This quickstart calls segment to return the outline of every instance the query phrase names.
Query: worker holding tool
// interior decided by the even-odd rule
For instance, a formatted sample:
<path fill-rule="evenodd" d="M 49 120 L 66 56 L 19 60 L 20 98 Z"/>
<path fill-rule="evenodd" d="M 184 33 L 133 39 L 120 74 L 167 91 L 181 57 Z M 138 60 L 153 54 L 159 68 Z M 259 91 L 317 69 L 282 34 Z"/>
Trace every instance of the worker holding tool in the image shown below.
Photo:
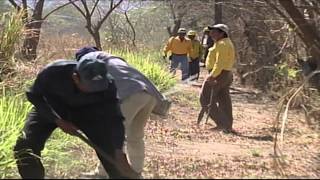
<path fill-rule="evenodd" d="M 35 81 L 32 86 L 26 93 L 28 99 L 34 106 L 27 119 L 21 135 L 18 139 L 14 148 L 14 152 L 19 172 L 22 178 L 33 179 L 43 179 L 45 176 L 45 171 L 40 159 L 42 151 L 47 140 L 53 131 L 58 127 L 66 133 L 81 137 L 78 131 L 82 131 L 88 139 L 88 142 L 100 148 L 96 152 L 103 166 L 111 178 L 138 178 L 137 173 L 132 170 L 122 150 L 125 136 L 123 122 L 124 118 L 121 112 L 117 95 L 116 87 L 113 79 L 107 70 L 103 61 L 96 59 L 83 59 L 79 62 L 68 60 L 58 60 L 51 63 L 44 68 L 37 76 Z M 108 158 L 104 158 L 107 154 Z"/>
<path fill-rule="evenodd" d="M 216 41 L 212 48 L 210 48 L 206 61 L 206 67 L 210 72 L 203 84 L 200 96 L 200 102 L 202 107 L 209 115 L 215 122 L 217 126 L 216 129 L 222 130 L 227 133 L 233 132 L 232 127 L 233 122 L 232 107 L 231 98 L 229 92 L 230 86 L 233 80 L 232 68 L 235 62 L 235 51 L 234 46 L 232 42 L 229 37 L 229 29 L 227 25 L 223 24 L 218 24 L 211 26 L 207 26 L 210 31 L 210 36 Z"/>
<path fill-rule="evenodd" d="M 100 59 L 105 62 L 106 67 L 108 71 L 113 77 L 116 85 L 122 113 L 125 118 L 124 124 L 126 137 L 126 144 L 125 149 L 127 152 L 129 162 L 133 169 L 142 177 L 141 173 L 143 172 L 145 154 L 144 137 L 144 128 L 150 116 L 151 112 L 162 115 L 166 115 L 170 106 L 170 102 L 161 94 L 149 79 L 136 69 L 131 66 L 123 59 L 103 51 L 99 51 L 93 47 L 88 46 L 78 50 L 76 54 L 76 59 L 78 60 L 95 58 Z M 85 176 L 93 178 L 97 177 L 100 178 L 105 178 L 107 175 L 100 163 L 94 171 L 84 174 Z"/>
<path fill-rule="evenodd" d="M 175 74 L 177 67 L 180 65 L 182 73 L 182 81 L 184 81 L 188 79 L 189 75 L 188 58 L 188 54 L 190 54 L 192 50 L 192 47 L 191 40 L 187 38 L 185 38 L 186 34 L 186 29 L 184 28 L 179 28 L 178 32 L 178 36 L 170 38 L 164 48 L 163 53 L 164 54 L 163 58 L 165 59 L 167 56 L 168 52 L 171 52 L 171 56 L 169 59 L 171 60 L 170 73 L 171 71 L 174 75 Z"/>
<path fill-rule="evenodd" d="M 189 55 L 189 77 L 190 81 L 197 80 L 199 79 L 200 71 L 200 58 L 202 58 L 203 49 L 201 45 L 199 40 L 196 39 L 196 31 L 190 30 L 187 34 L 188 38 L 191 40 L 192 46 L 192 51 Z"/>

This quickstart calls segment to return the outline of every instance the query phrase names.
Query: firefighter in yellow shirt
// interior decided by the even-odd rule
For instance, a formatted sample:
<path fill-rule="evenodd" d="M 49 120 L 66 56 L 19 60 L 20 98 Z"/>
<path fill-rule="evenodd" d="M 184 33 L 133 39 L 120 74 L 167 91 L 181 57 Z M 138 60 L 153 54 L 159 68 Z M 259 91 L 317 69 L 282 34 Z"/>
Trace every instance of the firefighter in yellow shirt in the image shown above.
<path fill-rule="evenodd" d="M 210 116 L 215 122 L 217 126 L 216 129 L 221 130 L 227 133 L 234 132 L 232 129 L 233 119 L 231 98 L 229 92 L 230 87 L 233 80 L 232 68 L 235 63 L 235 50 L 234 46 L 229 37 L 229 29 L 227 25 L 223 24 L 217 24 L 212 26 L 208 26 L 210 32 L 210 36 L 215 40 L 215 44 L 210 49 L 206 61 L 206 67 L 209 71 L 209 74 L 203 84 L 200 99 L 201 106 L 206 109 Z"/>
<path fill-rule="evenodd" d="M 200 59 L 202 58 L 203 50 L 203 49 L 199 40 L 196 39 L 196 31 L 190 30 L 187 34 L 188 38 L 191 40 L 192 46 L 192 51 L 189 55 L 189 78 L 192 82 L 192 80 L 197 80 L 199 79 L 200 69 Z"/>
<path fill-rule="evenodd" d="M 164 48 L 164 58 L 166 58 L 168 52 L 170 51 L 172 55 L 170 56 L 171 64 L 170 71 L 174 73 L 175 73 L 178 66 L 180 64 L 181 69 L 182 73 L 182 79 L 183 81 L 188 79 L 189 75 L 188 58 L 188 54 L 190 54 L 192 50 L 192 47 L 191 40 L 187 38 L 185 38 L 186 33 L 186 29 L 181 27 L 178 31 L 178 36 L 170 38 Z"/>

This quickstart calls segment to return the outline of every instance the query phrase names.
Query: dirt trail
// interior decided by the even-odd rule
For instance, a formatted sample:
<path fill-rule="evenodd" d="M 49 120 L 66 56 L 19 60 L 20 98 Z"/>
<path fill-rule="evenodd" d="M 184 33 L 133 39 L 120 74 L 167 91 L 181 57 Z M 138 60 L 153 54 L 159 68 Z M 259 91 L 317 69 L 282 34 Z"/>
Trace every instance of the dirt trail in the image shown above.
<path fill-rule="evenodd" d="M 241 134 L 238 136 L 210 130 L 215 126 L 211 119 L 207 125 L 203 124 L 200 127 L 196 126 L 196 121 L 199 110 L 198 96 L 200 88 L 185 84 L 178 84 L 176 87 L 177 91 L 169 96 L 173 101 L 173 106 L 168 116 L 164 118 L 153 115 L 146 129 L 146 157 L 144 177 L 149 178 L 280 178 L 279 174 L 274 170 L 273 155 L 273 149 L 272 124 L 277 112 L 277 107 L 276 102 L 246 94 L 232 94 L 234 117 L 234 128 Z M 292 111 L 289 117 L 288 127 L 286 131 L 284 146 L 285 150 L 284 153 L 287 164 L 285 169 L 288 176 L 294 178 L 299 178 L 306 177 L 313 178 L 320 177 L 319 148 L 320 147 L 318 134 L 308 129 L 304 122 L 303 116 L 299 112 Z"/>
<path fill-rule="evenodd" d="M 183 84 L 179 83 L 172 89 L 168 95 L 172 99 L 173 104 L 168 117 L 160 117 L 156 115 L 152 115 L 145 130 L 146 150 L 146 155 L 145 166 L 143 174 L 144 178 L 282 178 L 274 167 L 272 123 L 277 113 L 277 102 L 269 100 L 262 94 L 255 96 L 251 94 L 232 94 L 234 121 L 234 127 L 240 134 L 238 136 L 211 130 L 215 126 L 212 120 L 209 120 L 208 124 L 196 125 L 197 116 L 200 109 L 198 101 L 200 88 L 187 84 Z M 285 134 L 283 148 L 283 154 L 286 164 L 285 170 L 287 177 L 294 178 L 320 178 L 320 148 L 319 135 L 308 128 L 304 121 L 303 115 L 297 111 L 292 110 L 289 115 L 287 128 Z M 86 162 L 86 166 L 75 168 L 64 174 L 58 174 L 54 171 L 55 177 L 64 177 L 79 178 L 79 172 L 83 172 L 94 169 L 95 165 L 98 162 L 93 150 L 80 151 Z M 241 87 L 243 91 L 252 91 L 254 90 Z M 232 87 L 241 88 L 235 82 Z M 203 72 L 199 84 L 206 74 Z"/>

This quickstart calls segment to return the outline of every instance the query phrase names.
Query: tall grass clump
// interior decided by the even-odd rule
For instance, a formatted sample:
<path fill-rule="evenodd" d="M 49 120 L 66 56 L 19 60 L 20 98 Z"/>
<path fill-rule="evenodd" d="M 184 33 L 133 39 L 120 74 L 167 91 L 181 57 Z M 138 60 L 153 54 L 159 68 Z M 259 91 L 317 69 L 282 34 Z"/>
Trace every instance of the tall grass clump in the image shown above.
<path fill-rule="evenodd" d="M 141 52 L 119 51 L 112 51 L 111 49 L 111 53 L 119 56 L 123 58 L 131 65 L 136 68 L 140 71 L 155 84 L 160 91 L 163 92 L 169 89 L 175 85 L 176 81 L 175 77 L 170 73 L 168 68 L 165 63 L 161 60 L 161 58 L 158 53 L 154 52 Z"/>
<path fill-rule="evenodd" d="M 3 73 L 8 73 L 7 71 L 9 70 L 13 62 L 13 58 L 12 58 L 15 52 L 15 48 L 16 44 L 20 41 L 22 34 L 23 36 L 23 31 L 24 23 L 22 22 L 23 12 L 24 11 L 20 11 L 12 10 L 12 11 L 1 14 L 0 15 L 0 68 L 0 78 Z"/>
<path fill-rule="evenodd" d="M 12 150 L 18 136 L 23 126 L 24 120 L 27 114 L 31 110 L 31 105 L 22 99 L 20 95 L 10 96 L 6 96 L 4 89 L 0 97 L 0 173 L 0 178 L 5 178 L 10 177 L 14 174 L 13 169 L 15 166 L 15 162 L 13 158 L 13 152 Z"/>
<path fill-rule="evenodd" d="M 19 94 L 13 95 L 15 92 L 7 93 L 5 91 L 3 87 L 0 96 L 0 179 L 13 178 L 19 177 L 17 171 L 15 161 L 13 155 L 13 149 L 17 139 L 20 134 L 22 129 L 24 125 L 27 114 L 31 111 L 32 106 L 25 98 L 24 94 Z M 42 152 L 42 160 L 45 167 L 51 167 L 46 169 L 48 174 L 56 175 L 56 171 L 57 172 L 65 173 L 69 171 L 73 168 L 75 164 L 79 166 L 84 166 L 85 161 L 80 158 L 74 158 L 71 153 L 72 149 L 76 149 L 81 150 L 78 146 L 82 147 L 87 148 L 80 140 L 74 137 L 68 135 L 59 131 L 55 131 L 47 143 L 44 150 Z"/>

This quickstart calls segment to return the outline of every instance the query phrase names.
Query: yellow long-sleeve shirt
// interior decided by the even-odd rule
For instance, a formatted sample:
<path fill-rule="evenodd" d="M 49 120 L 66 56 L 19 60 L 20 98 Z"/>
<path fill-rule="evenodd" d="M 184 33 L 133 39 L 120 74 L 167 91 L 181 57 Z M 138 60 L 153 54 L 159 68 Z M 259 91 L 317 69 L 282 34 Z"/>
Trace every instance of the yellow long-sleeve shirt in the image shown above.
<path fill-rule="evenodd" d="M 231 71 L 235 62 L 235 49 L 233 44 L 229 38 L 225 38 L 216 42 L 213 47 L 210 48 L 209 51 L 206 61 L 206 67 L 208 70 L 213 69 L 210 73 L 213 77 L 217 77 L 222 71 L 223 70 L 227 70 Z"/>
<path fill-rule="evenodd" d="M 192 45 L 191 40 L 186 38 L 182 41 L 180 40 L 178 36 L 176 37 L 174 37 L 170 38 L 164 48 L 164 52 L 165 56 L 169 51 L 174 54 L 190 54 L 192 50 Z"/>
<path fill-rule="evenodd" d="M 191 40 L 192 44 L 192 51 L 189 55 L 190 58 L 192 59 L 201 58 L 203 53 L 203 47 L 201 45 L 200 41 L 196 40 Z"/>

